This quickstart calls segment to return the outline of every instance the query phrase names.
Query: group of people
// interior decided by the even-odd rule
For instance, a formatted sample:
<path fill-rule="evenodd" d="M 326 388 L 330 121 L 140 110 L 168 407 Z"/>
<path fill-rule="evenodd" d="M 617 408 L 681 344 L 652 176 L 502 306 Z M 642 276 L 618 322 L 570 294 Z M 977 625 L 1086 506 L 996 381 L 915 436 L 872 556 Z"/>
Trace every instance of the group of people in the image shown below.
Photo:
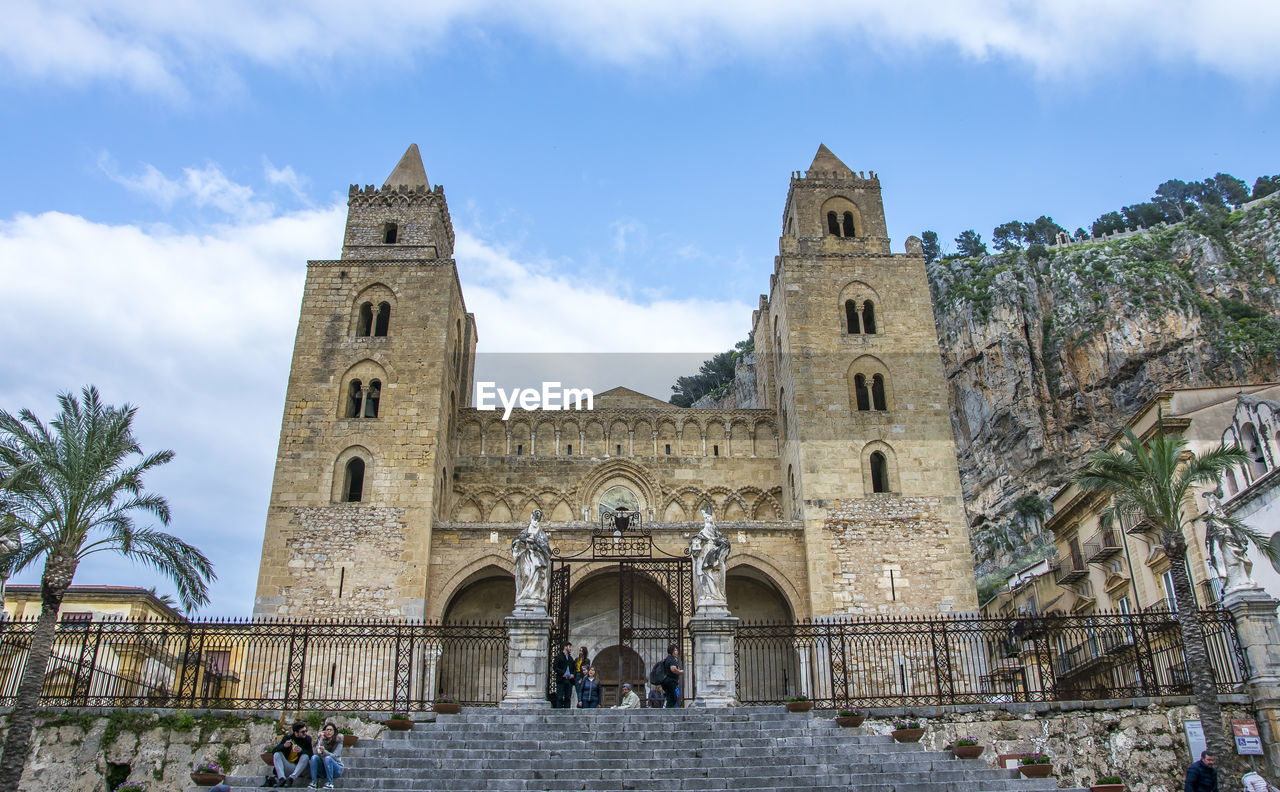
<path fill-rule="evenodd" d="M 299 779 L 304 770 L 309 770 L 311 780 L 307 788 L 315 789 L 323 785 L 324 789 L 335 789 L 334 781 L 342 775 L 344 768 L 341 753 L 343 741 L 334 722 L 325 723 L 320 738 L 313 741 L 306 724 L 296 720 L 289 731 L 271 750 L 275 775 L 267 775 L 264 787 L 292 787 Z"/>
<path fill-rule="evenodd" d="M 575 659 L 572 643 L 565 643 L 553 662 L 553 671 L 556 681 L 556 693 L 552 704 L 553 708 L 571 708 L 575 694 L 578 708 L 599 708 L 602 698 L 602 689 L 594 667 L 591 663 L 586 646 L 581 647 L 579 655 Z M 677 644 L 667 646 L 667 655 L 661 662 L 661 669 L 654 668 L 655 675 L 661 670 L 661 680 L 656 682 L 652 675 L 649 694 L 650 706 L 679 707 L 679 682 L 684 670 L 679 658 L 679 648 Z M 630 683 L 622 683 L 622 701 L 612 709 L 634 709 L 642 707 L 640 700 Z"/>
<path fill-rule="evenodd" d="M 1215 757 L 1210 751 L 1206 750 L 1201 753 L 1201 758 L 1188 767 L 1184 783 L 1184 792 L 1217 792 L 1218 788 L 1217 770 L 1215 766 Z M 1277 792 L 1277 788 L 1269 783 L 1256 770 L 1250 770 L 1241 777 L 1241 784 L 1244 792 Z"/>

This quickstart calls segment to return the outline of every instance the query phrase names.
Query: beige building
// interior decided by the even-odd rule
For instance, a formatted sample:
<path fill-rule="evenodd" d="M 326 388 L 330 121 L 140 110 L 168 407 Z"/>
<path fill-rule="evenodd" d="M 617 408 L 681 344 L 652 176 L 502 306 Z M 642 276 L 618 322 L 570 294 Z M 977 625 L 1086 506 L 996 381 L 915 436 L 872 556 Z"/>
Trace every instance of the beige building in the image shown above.
<path fill-rule="evenodd" d="M 480 318 L 468 313 L 453 254 L 454 235 L 443 187 L 430 185 L 415 145 L 381 187 L 352 187 L 341 257 L 309 262 L 265 534 L 255 617 L 386 617 L 453 621 L 502 619 L 514 606 L 510 541 L 539 509 L 559 555 L 553 563 L 551 607 L 557 631 L 615 670 L 604 677 L 637 676 L 692 615 L 685 547 L 707 506 L 733 545 L 728 580 L 729 607 L 739 618 L 776 620 L 835 615 L 921 614 L 977 610 L 966 525 L 942 369 L 920 240 L 908 238 L 905 253 L 891 253 L 877 175 L 853 171 L 822 146 L 807 171 L 790 176 L 774 270 L 747 329 L 754 330 L 757 382 L 750 409 L 685 409 L 621 387 L 596 395 L 592 411 L 515 410 L 510 418 L 472 406 Z M 626 507 L 628 529 L 613 535 L 613 517 Z"/>
<path fill-rule="evenodd" d="M 1280 512 L 1274 508 L 1276 471 L 1280 466 L 1280 384 L 1265 383 L 1252 385 L 1174 389 L 1158 394 L 1125 424 L 1140 438 L 1150 437 L 1161 418 L 1166 431 L 1181 433 L 1187 440 L 1189 450 L 1200 453 L 1223 444 L 1239 443 L 1251 459 L 1243 469 L 1228 472 L 1222 487 L 1223 510 L 1251 522 L 1254 528 L 1269 535 L 1280 530 Z M 1083 493 L 1072 483 L 1053 495 L 1054 516 L 1045 525 L 1054 535 L 1059 557 L 1053 571 L 1056 582 L 1074 594 L 1076 612 L 1162 610 L 1175 603 L 1169 564 L 1156 538 L 1137 526 L 1101 524 L 1100 516 L 1109 502 L 1101 495 Z M 1188 542 L 1188 567 L 1200 607 L 1215 603 L 1221 594 L 1224 569 L 1211 566 L 1205 544 L 1204 513 L 1210 506 L 1203 489 L 1186 506 L 1195 534 Z M 1253 552 L 1253 575 L 1272 596 L 1280 595 L 1280 574 Z"/>

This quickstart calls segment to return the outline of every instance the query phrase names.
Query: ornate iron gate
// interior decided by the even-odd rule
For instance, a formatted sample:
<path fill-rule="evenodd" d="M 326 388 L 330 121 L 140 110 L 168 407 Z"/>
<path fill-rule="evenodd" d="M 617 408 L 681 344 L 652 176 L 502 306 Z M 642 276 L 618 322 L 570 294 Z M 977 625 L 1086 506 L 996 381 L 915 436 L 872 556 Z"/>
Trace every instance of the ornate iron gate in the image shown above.
<path fill-rule="evenodd" d="M 550 576 L 549 607 L 552 623 L 547 680 L 547 697 L 554 699 L 556 683 L 550 664 L 573 637 L 570 633 L 570 596 L 571 570 L 574 564 L 592 565 L 598 569 L 615 568 L 618 576 L 617 651 L 612 667 L 603 670 L 597 663 L 597 672 L 620 682 L 627 681 L 642 688 L 647 686 L 648 668 L 665 655 L 667 644 L 679 644 L 686 671 L 682 678 L 680 694 L 682 698 L 692 698 L 695 684 L 689 641 L 685 628 L 693 613 L 692 566 L 688 556 L 671 554 L 655 547 L 649 530 L 634 524 L 627 530 L 602 531 L 592 535 L 590 547 L 574 555 L 553 557 Z M 640 669 L 635 667 L 636 656 L 642 660 Z"/>

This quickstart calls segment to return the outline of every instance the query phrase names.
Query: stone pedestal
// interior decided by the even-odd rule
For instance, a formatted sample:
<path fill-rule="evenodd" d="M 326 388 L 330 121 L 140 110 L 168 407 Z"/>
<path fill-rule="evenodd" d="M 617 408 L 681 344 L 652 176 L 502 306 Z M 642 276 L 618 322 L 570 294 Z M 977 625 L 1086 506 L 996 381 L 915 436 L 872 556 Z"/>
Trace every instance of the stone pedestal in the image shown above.
<path fill-rule="evenodd" d="M 689 629 L 693 644 L 694 671 L 697 693 L 693 706 L 715 708 L 737 706 L 737 694 L 734 639 L 739 619 L 730 615 L 727 609 L 706 609 L 700 608 L 698 614 L 689 620 Z"/>
<path fill-rule="evenodd" d="M 514 615 L 505 619 L 509 637 L 507 681 L 507 692 L 499 706 L 503 708 L 532 708 L 551 707 L 546 695 L 548 669 L 550 632 L 552 620 L 544 614 L 540 615 Z"/>
<path fill-rule="evenodd" d="M 1229 591 L 1224 596 L 1223 605 L 1234 618 L 1247 665 L 1247 690 L 1256 709 L 1266 759 L 1272 768 L 1280 767 L 1280 623 L 1277 619 L 1277 608 L 1280 604 L 1260 588 L 1251 587 Z"/>

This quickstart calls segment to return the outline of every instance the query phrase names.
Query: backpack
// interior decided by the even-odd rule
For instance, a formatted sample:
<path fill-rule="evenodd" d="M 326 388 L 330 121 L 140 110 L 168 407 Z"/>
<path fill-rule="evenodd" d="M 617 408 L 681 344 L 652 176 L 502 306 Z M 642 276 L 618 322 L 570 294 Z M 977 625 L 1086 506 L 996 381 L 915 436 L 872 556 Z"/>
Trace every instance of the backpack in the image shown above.
<path fill-rule="evenodd" d="M 658 686 L 662 685 L 665 681 L 668 674 L 668 671 L 664 664 L 664 660 L 660 660 L 652 668 L 649 675 L 649 681 L 651 685 Z"/>

